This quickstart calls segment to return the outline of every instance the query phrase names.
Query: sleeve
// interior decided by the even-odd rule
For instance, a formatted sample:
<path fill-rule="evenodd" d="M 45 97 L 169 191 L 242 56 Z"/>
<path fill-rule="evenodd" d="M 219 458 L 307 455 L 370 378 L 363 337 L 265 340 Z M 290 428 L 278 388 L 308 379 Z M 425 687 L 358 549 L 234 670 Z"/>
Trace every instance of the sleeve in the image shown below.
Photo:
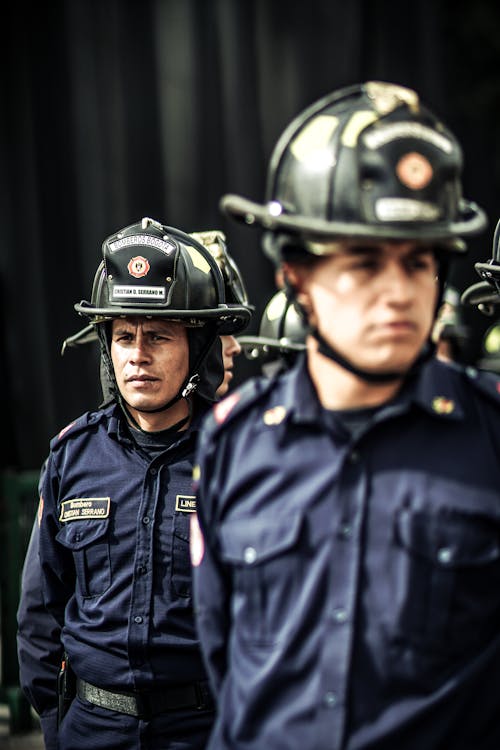
<path fill-rule="evenodd" d="M 218 552 L 215 513 L 215 501 L 217 494 L 211 489 L 217 486 L 218 479 L 215 475 L 215 468 L 210 458 L 209 439 L 201 432 L 194 470 L 195 489 L 197 496 L 197 515 L 192 519 L 190 540 L 193 571 L 193 591 L 196 623 L 203 656 L 214 695 L 218 695 L 227 670 L 227 649 L 229 626 L 230 579 Z"/>
<path fill-rule="evenodd" d="M 23 691 L 40 717 L 46 748 L 55 748 L 57 744 L 57 678 L 62 658 L 63 649 L 61 637 L 65 606 L 72 592 L 70 581 L 74 573 L 73 560 L 55 539 L 58 531 L 57 512 L 58 478 L 50 456 L 42 469 L 39 485 L 40 501 L 38 516 L 34 524 L 22 571 L 20 603 L 17 614 L 18 627 L 17 640 L 20 680 Z"/>
<path fill-rule="evenodd" d="M 39 556 L 39 523 L 37 517 L 34 522 L 22 572 L 20 600 L 17 615 L 17 644 L 20 684 L 25 695 L 40 717 L 46 748 L 56 747 L 57 721 L 57 677 L 61 658 L 60 627 L 56 619 L 46 610 L 42 593 L 42 580 Z M 40 500 L 40 507 L 44 504 Z"/>

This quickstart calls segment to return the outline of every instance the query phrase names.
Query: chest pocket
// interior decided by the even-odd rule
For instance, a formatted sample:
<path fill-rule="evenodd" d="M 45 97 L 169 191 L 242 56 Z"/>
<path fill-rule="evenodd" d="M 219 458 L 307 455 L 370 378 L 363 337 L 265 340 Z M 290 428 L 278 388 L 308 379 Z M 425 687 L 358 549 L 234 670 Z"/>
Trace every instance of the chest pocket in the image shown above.
<path fill-rule="evenodd" d="M 477 640 L 486 637 L 485 628 L 496 629 L 500 615 L 500 526 L 488 517 L 452 510 L 445 510 L 435 513 L 402 509 L 396 517 L 396 541 L 404 553 L 395 593 L 401 605 L 399 628 L 402 637 L 414 640 L 418 645 L 439 652 L 451 650 L 461 652 Z"/>
<path fill-rule="evenodd" d="M 250 519 L 229 521 L 220 526 L 222 560 L 232 569 L 234 591 L 233 604 L 233 616 L 238 622 L 236 630 L 240 632 L 246 640 L 260 645 L 273 644 L 290 616 L 290 608 L 296 606 L 301 581 L 298 548 L 302 519 L 299 513 L 280 519 Z"/>
<path fill-rule="evenodd" d="M 109 541 L 109 519 L 104 520 L 81 520 L 67 522 L 57 534 L 57 541 L 65 547 L 72 551 L 81 595 L 86 598 L 102 595 L 111 585 L 111 567 Z"/>

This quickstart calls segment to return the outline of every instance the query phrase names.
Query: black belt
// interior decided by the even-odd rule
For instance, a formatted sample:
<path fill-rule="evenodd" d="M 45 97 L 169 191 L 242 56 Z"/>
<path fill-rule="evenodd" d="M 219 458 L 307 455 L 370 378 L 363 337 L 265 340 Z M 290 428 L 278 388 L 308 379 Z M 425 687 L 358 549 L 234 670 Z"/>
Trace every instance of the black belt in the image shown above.
<path fill-rule="evenodd" d="M 170 711 L 184 709 L 213 710 L 214 704 L 207 682 L 199 682 L 167 688 L 153 692 L 115 693 L 93 685 L 81 679 L 77 679 L 77 695 L 95 705 L 129 715 L 143 719 L 147 719 L 155 715 Z"/>

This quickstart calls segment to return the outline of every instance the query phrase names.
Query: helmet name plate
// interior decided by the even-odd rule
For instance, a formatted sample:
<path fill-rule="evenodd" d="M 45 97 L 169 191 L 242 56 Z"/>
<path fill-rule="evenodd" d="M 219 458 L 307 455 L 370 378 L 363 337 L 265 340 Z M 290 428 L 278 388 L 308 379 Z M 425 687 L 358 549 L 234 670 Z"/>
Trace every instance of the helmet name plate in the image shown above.
<path fill-rule="evenodd" d="M 394 221 L 419 222 L 431 222 L 440 219 L 440 211 L 437 205 L 428 202 L 402 198 L 382 198 L 376 201 L 375 208 L 376 216 L 379 221 L 396 222 Z"/>
<path fill-rule="evenodd" d="M 120 299 L 125 297 L 129 297 L 157 299 L 165 299 L 165 288 L 160 286 L 145 286 L 123 285 L 113 287 L 112 294 L 113 299 Z"/>

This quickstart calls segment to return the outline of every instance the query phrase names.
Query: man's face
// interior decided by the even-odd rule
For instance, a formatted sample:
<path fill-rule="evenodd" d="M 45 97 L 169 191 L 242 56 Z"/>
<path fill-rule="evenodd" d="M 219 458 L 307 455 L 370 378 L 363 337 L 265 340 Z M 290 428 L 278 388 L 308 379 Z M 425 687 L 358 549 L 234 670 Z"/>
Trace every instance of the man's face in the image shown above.
<path fill-rule="evenodd" d="M 300 291 L 299 299 L 308 311 L 311 323 L 315 325 L 328 343 L 356 366 L 373 372 L 396 371 L 404 372 L 415 360 L 430 334 L 435 312 L 438 291 L 436 259 L 430 247 L 413 242 L 346 242 L 335 243 L 335 251 L 309 268 L 289 266 L 290 278 Z"/>
<path fill-rule="evenodd" d="M 234 363 L 234 357 L 240 354 L 241 350 L 241 346 L 234 336 L 230 335 L 220 335 L 221 342 L 224 372 L 224 378 L 216 392 L 217 398 L 222 398 L 227 394 L 233 375 L 232 371 Z"/>
<path fill-rule="evenodd" d="M 187 332 L 183 324 L 162 319 L 149 319 L 142 317 L 129 317 L 122 319 L 113 319 L 112 326 L 111 355 L 118 387 L 123 398 L 133 408 L 149 411 L 163 405 L 176 395 L 188 374 L 189 364 L 189 352 Z"/>

